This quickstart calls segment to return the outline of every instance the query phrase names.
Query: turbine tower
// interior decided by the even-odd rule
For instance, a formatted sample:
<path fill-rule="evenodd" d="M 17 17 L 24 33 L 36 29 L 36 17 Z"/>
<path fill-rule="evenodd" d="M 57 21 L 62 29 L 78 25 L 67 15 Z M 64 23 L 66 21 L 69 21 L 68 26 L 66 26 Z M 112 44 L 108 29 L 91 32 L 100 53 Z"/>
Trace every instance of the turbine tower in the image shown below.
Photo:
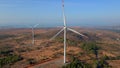
<path fill-rule="evenodd" d="M 40 24 L 35 24 L 37 25 L 32 26 L 32 45 L 36 44 L 35 43 L 35 39 L 34 41 L 35 37 L 34 39 L 35 35 L 34 37 L 35 31 L 34 33 L 34 28 L 38 26 Z"/>
<path fill-rule="evenodd" d="M 64 10 L 64 0 L 62 0 L 62 6 L 63 18 L 64 26 L 57 34 L 53 36 L 50 40 L 52 40 L 57 36 L 63 31 L 64 31 L 64 65 L 66 62 L 66 40 L 67 30 L 68 30 L 77 34 L 81 36 L 86 37 L 86 36 L 78 32 L 73 29 L 67 27 L 66 20 L 66 18 Z"/>

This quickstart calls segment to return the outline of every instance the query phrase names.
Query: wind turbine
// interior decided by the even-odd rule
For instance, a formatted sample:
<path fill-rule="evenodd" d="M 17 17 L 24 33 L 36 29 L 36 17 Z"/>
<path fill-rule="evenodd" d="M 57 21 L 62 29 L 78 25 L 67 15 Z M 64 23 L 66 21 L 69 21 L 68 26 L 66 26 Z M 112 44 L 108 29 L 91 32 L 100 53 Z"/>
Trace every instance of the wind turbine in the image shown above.
<path fill-rule="evenodd" d="M 34 28 L 38 26 L 40 24 L 35 24 L 37 25 L 32 26 L 32 45 L 36 44 L 35 43 L 34 36 L 35 38 L 34 33 L 35 35 Z"/>
<path fill-rule="evenodd" d="M 66 62 L 66 38 L 67 30 L 68 30 L 81 36 L 86 37 L 86 36 L 78 32 L 73 29 L 67 27 L 66 20 L 66 18 L 64 10 L 64 0 L 62 0 L 62 8 L 63 16 L 64 26 L 57 34 L 53 36 L 50 40 L 52 40 L 57 36 L 63 31 L 64 31 L 64 65 Z"/>

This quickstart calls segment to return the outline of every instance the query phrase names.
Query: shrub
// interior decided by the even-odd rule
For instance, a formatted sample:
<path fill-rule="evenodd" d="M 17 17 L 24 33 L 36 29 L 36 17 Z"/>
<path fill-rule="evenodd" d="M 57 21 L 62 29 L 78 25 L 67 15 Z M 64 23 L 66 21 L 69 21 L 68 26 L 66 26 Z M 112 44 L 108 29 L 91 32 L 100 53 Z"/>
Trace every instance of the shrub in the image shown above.
<path fill-rule="evenodd" d="M 76 58 L 74 57 L 72 57 L 71 60 L 72 60 L 71 63 L 68 64 L 62 67 L 63 68 L 91 68 L 91 65 L 90 65 L 86 63 L 82 62 Z"/>
<path fill-rule="evenodd" d="M 76 55 L 79 57 L 83 55 L 85 53 L 80 52 Z"/>
<path fill-rule="evenodd" d="M 92 53 L 96 55 L 96 58 L 98 54 L 98 50 L 101 48 L 97 46 L 95 42 L 86 42 L 88 43 L 83 43 L 83 45 L 81 47 L 82 49 L 89 53 Z"/>
<path fill-rule="evenodd" d="M 70 45 L 76 46 L 77 44 L 77 42 L 76 41 L 67 39 L 67 43 Z"/>
<path fill-rule="evenodd" d="M 94 62 L 93 60 L 94 66 L 92 67 L 97 68 L 111 68 L 111 66 L 105 61 L 109 59 L 109 57 L 107 56 L 105 56 L 103 57 L 98 60 L 95 59 Z"/>
<path fill-rule="evenodd" d="M 11 54 L 9 53 L 13 53 L 13 50 L 4 49 L 6 50 L 1 50 L 0 53 L 1 55 L 5 55 L 6 56 Z"/>
<path fill-rule="evenodd" d="M 0 35 L 0 39 L 6 39 L 11 37 L 15 37 L 15 35 L 3 34 L 5 35 Z"/>
<path fill-rule="evenodd" d="M 32 64 L 36 64 L 37 62 L 35 59 L 31 58 L 26 60 L 29 62 L 27 63 Z"/>
<path fill-rule="evenodd" d="M 13 55 L 11 56 L 9 56 L 4 58 L 0 58 L 0 67 L 5 66 L 3 65 L 14 63 L 23 59 L 21 56 Z"/>
<path fill-rule="evenodd" d="M 112 57 L 108 57 L 107 55 L 108 59 L 105 60 L 120 60 L 120 56 Z"/>

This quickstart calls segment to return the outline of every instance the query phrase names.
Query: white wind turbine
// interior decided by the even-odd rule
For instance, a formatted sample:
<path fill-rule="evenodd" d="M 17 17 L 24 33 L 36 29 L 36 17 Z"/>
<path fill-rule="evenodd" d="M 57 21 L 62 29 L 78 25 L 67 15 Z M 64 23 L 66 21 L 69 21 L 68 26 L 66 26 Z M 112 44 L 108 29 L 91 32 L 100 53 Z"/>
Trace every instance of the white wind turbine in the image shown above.
<path fill-rule="evenodd" d="M 34 28 L 38 26 L 40 24 L 35 24 L 37 25 L 32 26 L 32 45 L 36 44 L 35 43 L 35 39 L 34 41 L 35 38 L 34 33 L 35 35 Z"/>
<path fill-rule="evenodd" d="M 57 36 L 63 31 L 64 31 L 64 63 L 66 63 L 66 34 L 67 32 L 66 31 L 68 30 L 73 32 L 81 36 L 86 37 L 86 36 L 78 32 L 73 29 L 67 27 L 66 22 L 66 18 L 64 10 L 64 0 L 62 0 L 62 6 L 63 16 L 64 26 L 57 34 L 53 36 L 50 40 L 52 40 Z"/>

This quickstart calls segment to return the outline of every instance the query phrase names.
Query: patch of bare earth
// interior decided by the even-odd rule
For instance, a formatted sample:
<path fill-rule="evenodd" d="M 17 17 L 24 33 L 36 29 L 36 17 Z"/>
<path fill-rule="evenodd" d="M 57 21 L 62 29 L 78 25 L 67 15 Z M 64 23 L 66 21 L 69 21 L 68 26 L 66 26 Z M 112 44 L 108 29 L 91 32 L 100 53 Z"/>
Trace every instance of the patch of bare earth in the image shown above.
<path fill-rule="evenodd" d="M 110 60 L 108 62 L 110 66 L 111 64 L 112 68 L 120 68 L 120 60 Z"/>

